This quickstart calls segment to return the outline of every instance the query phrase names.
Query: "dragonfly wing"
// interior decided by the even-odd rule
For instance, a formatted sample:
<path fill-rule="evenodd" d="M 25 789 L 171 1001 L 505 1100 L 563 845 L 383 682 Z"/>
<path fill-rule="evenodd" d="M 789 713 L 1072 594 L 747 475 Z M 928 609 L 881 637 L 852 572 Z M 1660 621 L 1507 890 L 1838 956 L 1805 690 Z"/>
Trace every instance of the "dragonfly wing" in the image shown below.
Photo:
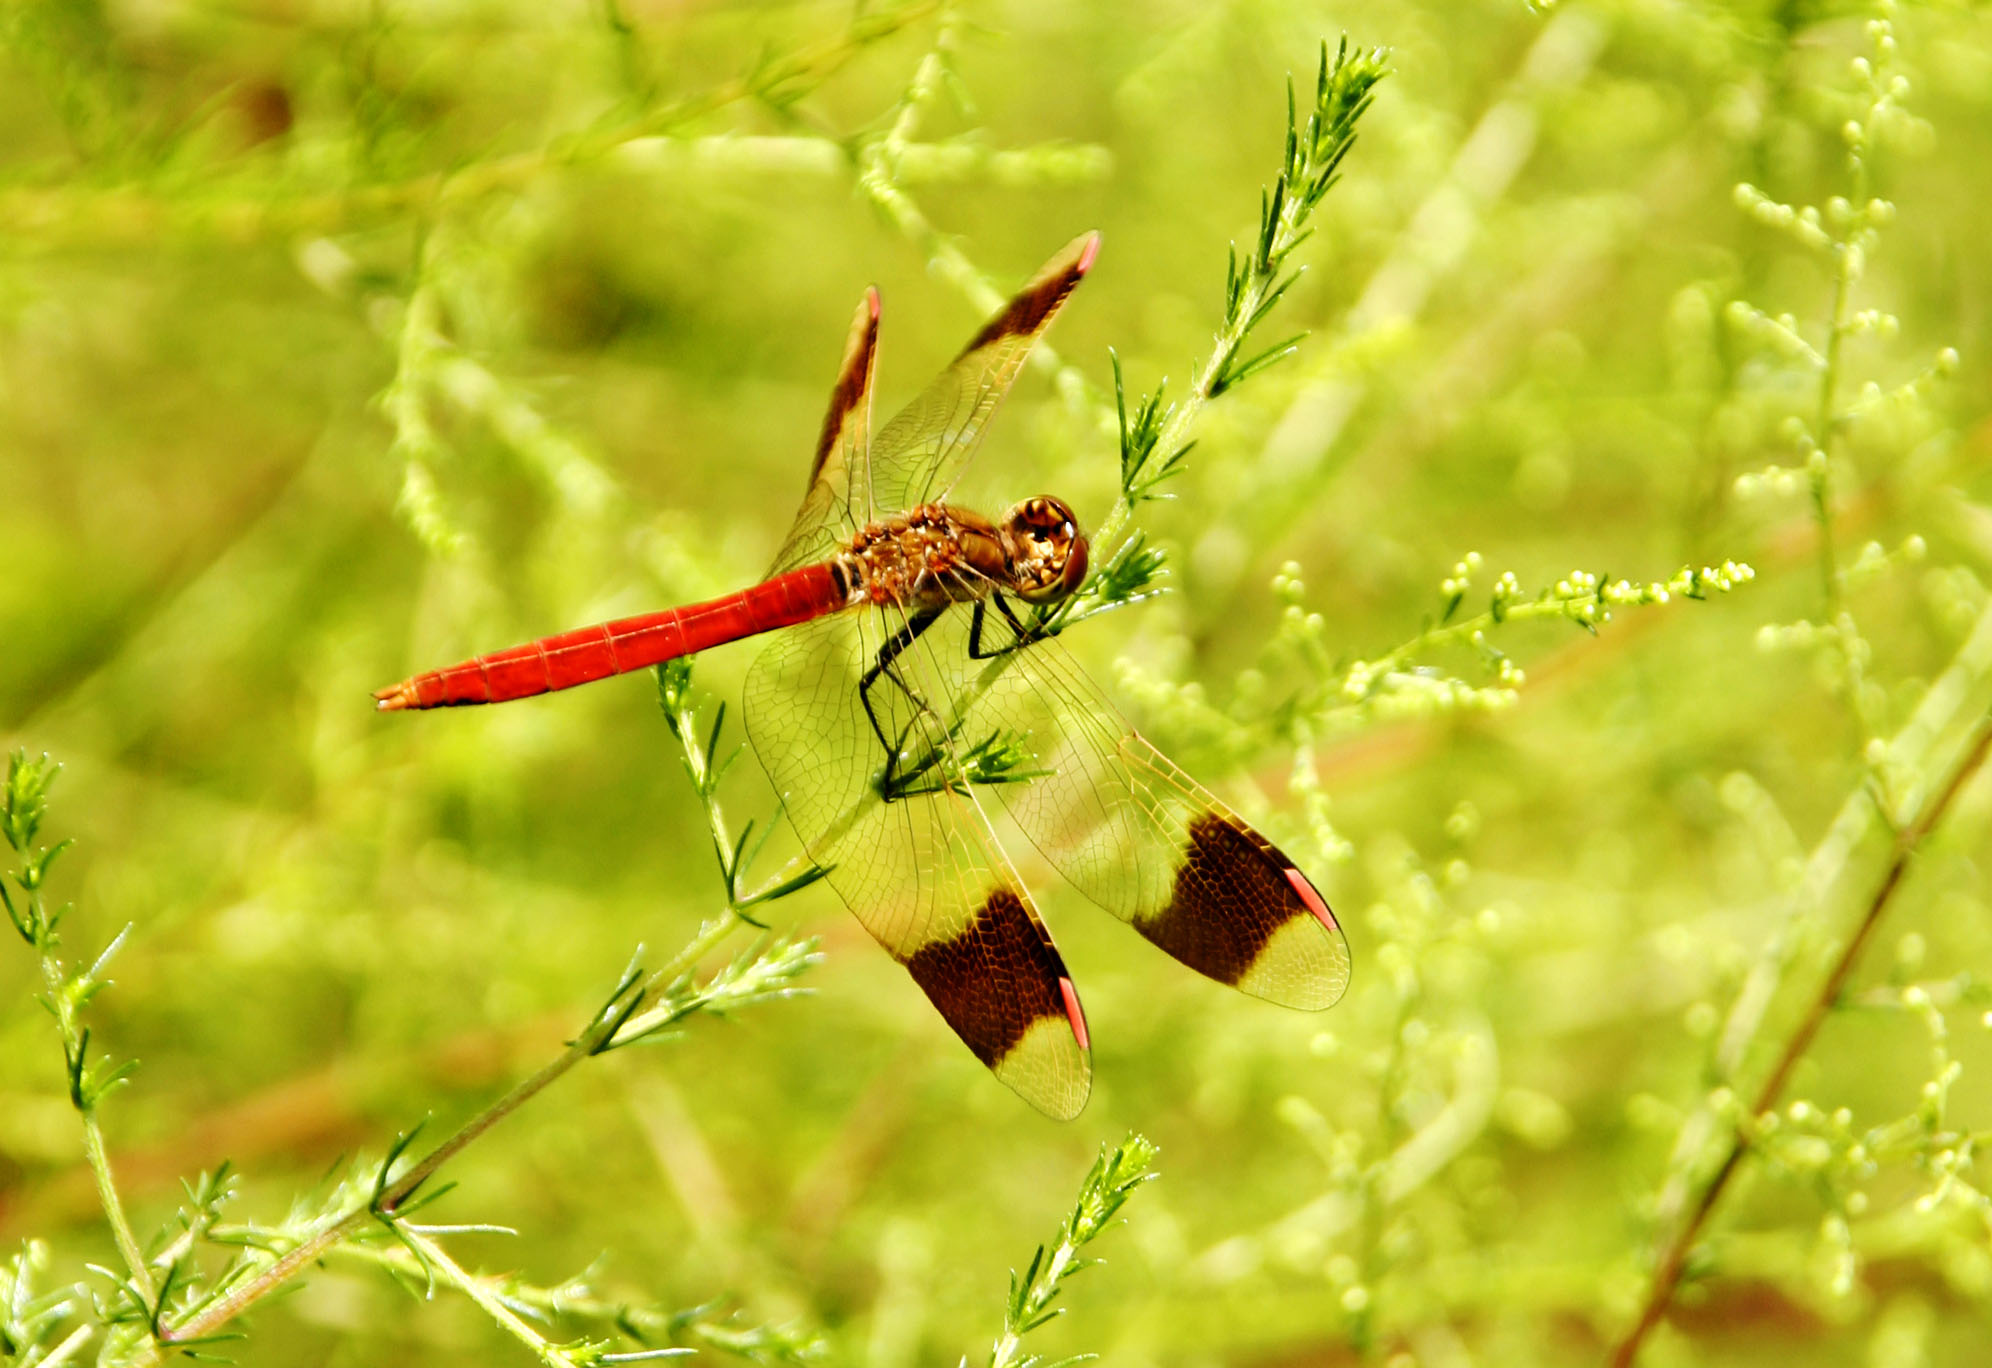
<path fill-rule="evenodd" d="M 912 976 L 964 1043 L 1003 1082 L 1049 1116 L 1064 1120 L 1079 1113 L 1090 1091 L 1090 1060 L 1084 1016 L 1059 953 L 973 797 L 951 783 L 886 803 L 876 787 L 885 753 L 860 700 L 858 679 L 903 617 L 869 608 L 824 619 L 785 633 L 763 651 L 750 671 L 745 694 L 747 731 L 805 847 L 867 930 Z M 958 765 L 930 710 L 915 706 L 907 692 L 882 679 L 869 695 L 883 727 L 913 754 L 930 754 L 942 767 Z M 900 657 L 909 676 L 920 668 L 913 651 Z"/>
<path fill-rule="evenodd" d="M 1100 243 L 1095 231 L 1074 240 L 1048 261 L 1035 277 L 988 322 L 941 375 L 877 434 L 869 454 L 869 495 L 876 517 L 944 498 L 972 456 L 992 414 L 1010 388 L 1029 353 L 1092 264 Z"/>
<path fill-rule="evenodd" d="M 828 559 L 837 553 L 849 532 L 869 519 L 866 489 L 863 482 L 880 311 L 877 289 L 868 287 L 856 311 L 815 453 L 804 500 L 769 576 Z"/>
<path fill-rule="evenodd" d="M 1285 854 L 1132 729 L 1055 640 L 1036 642 L 986 661 L 970 660 L 965 632 L 958 643 L 936 643 L 944 658 L 953 644 L 963 708 L 958 729 L 969 743 L 991 735 L 1013 738 L 1029 756 L 1030 781 L 993 785 L 1007 808 L 1044 857 L 1087 897 L 1197 972 L 1278 1004 L 1314 1011 L 1331 1006 L 1343 995 L 1351 972 L 1347 943 L 1324 898 Z M 1013 631 L 991 610 L 980 641 L 984 651 L 1015 644 Z"/>

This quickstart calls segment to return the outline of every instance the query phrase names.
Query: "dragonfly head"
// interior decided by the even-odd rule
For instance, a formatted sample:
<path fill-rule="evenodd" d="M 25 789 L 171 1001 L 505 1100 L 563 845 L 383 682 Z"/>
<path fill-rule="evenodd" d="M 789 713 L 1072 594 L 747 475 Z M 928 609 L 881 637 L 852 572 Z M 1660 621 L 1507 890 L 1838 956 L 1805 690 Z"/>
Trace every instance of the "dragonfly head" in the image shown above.
<path fill-rule="evenodd" d="M 1039 496 L 1018 502 L 1004 517 L 1001 530 L 1009 562 L 1012 589 L 1024 601 L 1035 604 L 1057 602 L 1076 591 L 1085 578 L 1088 566 L 1088 544 L 1070 507 L 1053 496 Z"/>

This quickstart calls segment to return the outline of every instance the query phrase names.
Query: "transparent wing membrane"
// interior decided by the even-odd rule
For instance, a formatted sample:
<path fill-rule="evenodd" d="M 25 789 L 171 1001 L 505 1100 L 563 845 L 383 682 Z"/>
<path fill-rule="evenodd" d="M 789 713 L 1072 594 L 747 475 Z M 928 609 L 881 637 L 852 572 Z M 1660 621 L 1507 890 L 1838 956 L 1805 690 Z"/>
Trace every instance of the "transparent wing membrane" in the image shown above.
<path fill-rule="evenodd" d="M 1099 235 L 1090 232 L 1064 247 L 976 335 L 944 372 L 872 438 L 870 414 L 880 308 L 877 290 L 868 288 L 855 315 L 812 465 L 809 490 L 770 573 L 778 573 L 833 556 L 850 534 L 868 522 L 944 496 L 973 455 L 990 418 L 1036 344 L 1097 255 Z"/>
<path fill-rule="evenodd" d="M 1319 1009 L 1338 999 L 1348 978 L 1348 949 L 1322 898 L 1286 857 L 1130 729 L 1054 642 L 1018 643 L 1011 620 L 993 608 L 958 603 L 934 617 L 913 618 L 897 605 L 866 605 L 777 634 L 751 667 L 745 690 L 746 729 L 806 849 L 869 932 L 912 976 L 964 1043 L 1006 1084 L 1052 1117 L 1075 1116 L 1090 1091 L 1089 1041 L 1078 998 L 1054 944 L 999 844 L 982 806 L 991 787 L 1048 861 L 1093 901 L 1193 969 L 1277 1003 Z M 1090 233 L 1065 247 L 980 331 L 940 377 L 874 436 L 869 422 L 879 314 L 875 290 L 859 303 L 813 461 L 808 493 L 774 566 L 781 573 L 836 557 L 865 523 L 947 497 L 1029 354 L 1094 259 L 1099 239 Z M 882 658 L 890 668 L 863 687 Z"/>
<path fill-rule="evenodd" d="M 804 499 L 769 576 L 832 558 L 855 527 L 868 518 L 866 488 L 862 479 L 869 437 L 872 384 L 875 367 L 880 305 L 877 289 L 868 288 L 857 308 L 815 453 Z"/>
<path fill-rule="evenodd" d="M 933 659 L 953 666 L 941 688 L 958 703 L 949 724 L 970 747 L 988 736 L 1008 738 L 1019 748 L 1028 782 L 989 785 L 1048 862 L 1089 899 L 1198 972 L 1284 1006 L 1315 1010 L 1334 1005 L 1348 984 L 1350 962 L 1346 942 L 1325 902 L 1291 860 L 1133 730 L 1055 640 L 1038 640 L 982 661 L 970 658 L 971 609 L 962 609 L 959 622 L 935 625 Z M 993 606 L 985 610 L 979 644 L 984 653 L 1017 646 L 1014 629 Z"/>
<path fill-rule="evenodd" d="M 991 318 L 945 371 L 876 435 L 869 456 L 869 491 L 873 506 L 884 514 L 946 497 L 977 448 L 991 416 L 1002 401 L 1032 350 L 1091 264 L 1098 250 L 1099 235 L 1090 232 L 1067 245 L 996 315 Z"/>
<path fill-rule="evenodd" d="M 763 651 L 747 680 L 745 725 L 811 858 L 828 869 L 828 880 L 882 947 L 902 963 L 962 1040 L 1005 1083 L 1051 1117 L 1076 1116 L 1091 1087 L 1084 1019 L 1062 961 L 961 773 L 953 742 L 941 729 L 939 712 L 914 700 L 929 698 L 931 669 L 918 645 L 899 654 L 896 671 L 909 687 L 881 678 L 868 693 L 881 727 L 906 755 L 929 758 L 919 793 L 887 803 L 877 787 L 886 755 L 863 705 L 858 681 L 906 618 L 894 610 L 863 609 L 792 632 Z"/>

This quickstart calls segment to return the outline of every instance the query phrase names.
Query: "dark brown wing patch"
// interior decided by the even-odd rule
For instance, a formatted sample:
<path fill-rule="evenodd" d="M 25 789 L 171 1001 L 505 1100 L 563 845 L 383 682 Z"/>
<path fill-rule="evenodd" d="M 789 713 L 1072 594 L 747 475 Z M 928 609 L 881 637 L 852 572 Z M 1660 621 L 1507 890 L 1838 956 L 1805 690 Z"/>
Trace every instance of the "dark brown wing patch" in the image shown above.
<path fill-rule="evenodd" d="M 1088 232 L 1065 246 L 979 331 L 943 373 L 878 432 L 869 449 L 867 483 L 871 506 L 879 515 L 946 499 L 985 434 L 989 419 L 1011 387 L 1028 355 L 1098 254 L 1100 235 Z"/>
<path fill-rule="evenodd" d="M 880 297 L 875 287 L 866 290 L 854 318 L 813 461 L 809 479 L 811 487 L 821 477 L 832 456 L 863 449 L 870 389 L 874 370 L 880 313 Z"/>
<path fill-rule="evenodd" d="M 1100 243 L 1100 233 L 1094 232 L 1085 235 L 1056 257 L 997 314 L 989 320 L 959 354 L 964 357 L 1005 337 L 1030 335 L 1041 331 L 1090 268 L 1097 255 Z"/>
<path fill-rule="evenodd" d="M 1086 897 L 1188 966 L 1263 1000 L 1305 1010 L 1327 1009 L 1341 997 L 1351 977 L 1349 949 L 1324 900 L 1285 854 L 1130 728 L 1054 637 L 1025 644 L 984 636 L 984 646 L 1022 645 L 997 658 L 1000 672 L 969 654 L 969 614 L 946 615 L 920 638 L 931 662 L 944 671 L 929 696 L 971 699 L 964 714 L 948 723 L 953 735 L 1014 737 L 1038 774 L 1029 782 L 990 788 L 1045 859 Z"/>
<path fill-rule="evenodd" d="M 1084 1041 L 1084 1025 L 1061 957 L 1016 893 L 1000 888 L 991 893 L 966 929 L 952 938 L 926 944 L 906 961 L 907 969 L 954 1030 L 985 1065 L 996 1069 L 1036 1023 L 1046 1020 L 1065 1023 L 1077 1040 Z"/>
<path fill-rule="evenodd" d="M 1181 962 L 1220 982 L 1237 986 L 1252 969 L 1276 933 L 1296 918 L 1312 918 L 1334 932 L 1335 921 L 1321 896 L 1284 854 L 1250 827 L 1208 811 L 1190 822 L 1184 861 L 1177 871 L 1171 901 L 1159 914 L 1134 923 L 1145 937 Z"/>
<path fill-rule="evenodd" d="M 877 346 L 880 303 L 876 288 L 867 288 L 856 311 L 813 458 L 805 495 L 768 577 L 834 557 L 849 532 L 870 517 L 870 492 L 864 481 L 870 421 L 871 389 Z"/>

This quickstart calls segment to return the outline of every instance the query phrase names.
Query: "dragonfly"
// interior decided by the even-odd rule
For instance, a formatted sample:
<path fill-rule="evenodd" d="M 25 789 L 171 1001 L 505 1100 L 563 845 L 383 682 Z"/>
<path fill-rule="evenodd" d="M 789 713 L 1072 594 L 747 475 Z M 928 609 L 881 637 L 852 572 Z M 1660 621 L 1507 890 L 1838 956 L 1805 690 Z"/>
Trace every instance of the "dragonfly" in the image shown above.
<path fill-rule="evenodd" d="M 560 690 L 771 632 L 744 685 L 745 730 L 805 850 L 860 922 L 911 977 L 978 1060 L 1034 1107 L 1059 1120 L 1077 1116 L 1091 1093 L 1090 1031 L 1072 977 L 997 833 L 996 807 L 1080 893 L 1189 968 L 1262 999 L 1307 1011 L 1333 1006 L 1350 980 L 1349 948 L 1326 900 L 1289 857 L 1137 733 L 1063 649 L 1052 614 L 1085 583 L 1090 549 L 1070 505 L 1048 494 L 1023 499 L 993 520 L 949 498 L 1032 349 L 1096 259 L 1100 237 L 1090 232 L 1063 248 L 985 325 L 931 385 L 874 434 L 870 414 L 881 302 L 869 288 L 857 308 L 798 514 L 765 580 L 722 598 L 569 631 L 412 677 L 374 694 L 380 711 L 494 703 Z"/>

